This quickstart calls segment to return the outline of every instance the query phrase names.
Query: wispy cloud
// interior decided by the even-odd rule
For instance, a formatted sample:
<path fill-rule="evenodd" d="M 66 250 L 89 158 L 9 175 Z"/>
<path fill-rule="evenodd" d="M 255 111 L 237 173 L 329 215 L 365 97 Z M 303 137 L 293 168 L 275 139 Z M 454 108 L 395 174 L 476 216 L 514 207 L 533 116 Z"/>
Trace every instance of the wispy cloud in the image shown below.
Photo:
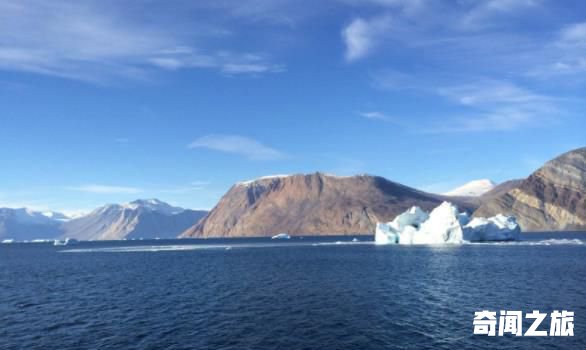
<path fill-rule="evenodd" d="M 382 16 L 369 19 L 358 18 L 354 19 L 351 23 L 342 30 L 342 36 L 346 48 L 345 57 L 347 61 L 354 61 L 366 57 L 379 46 L 379 41 L 383 36 L 386 31 L 390 30 L 391 26 L 391 17 L 387 16 Z"/>
<path fill-rule="evenodd" d="M 217 69 L 226 74 L 246 74 L 275 73 L 282 72 L 286 69 L 283 65 L 271 63 L 267 58 L 261 55 L 248 53 L 241 54 L 237 54 L 229 52 L 220 52 L 205 54 L 198 52 L 191 48 L 187 47 L 182 47 L 175 50 L 168 50 L 158 53 L 153 57 L 149 59 L 149 62 L 161 68 L 169 70 L 174 70 L 188 68 L 210 68 Z"/>
<path fill-rule="evenodd" d="M 72 187 L 67 187 L 68 190 L 90 193 L 97 194 L 138 194 L 144 192 L 144 190 L 139 188 L 134 187 L 116 186 L 104 185 L 92 184 L 80 186 Z"/>
<path fill-rule="evenodd" d="M 265 56 L 254 53 L 216 49 L 206 48 L 205 39 L 206 30 L 199 26 L 195 26 L 192 33 L 186 32 L 175 25 L 138 18 L 138 14 L 120 6 L 105 6 L 103 2 L 94 1 L 74 2 L 59 0 L 48 2 L 36 0 L 0 1 L 0 69 L 33 73 L 94 82 L 101 82 L 114 78 L 146 79 L 158 69 L 213 69 L 229 74 L 257 74 L 283 71 L 284 67 L 270 62 Z M 217 39 L 217 31 L 209 30 L 208 36 Z M 186 20 L 179 15 L 177 21 Z"/>
<path fill-rule="evenodd" d="M 236 135 L 207 135 L 194 140 L 189 146 L 189 148 L 205 148 L 218 151 L 240 155 L 252 160 L 273 160 L 280 159 L 284 157 L 285 154 L 258 141 L 247 137 Z"/>
<path fill-rule="evenodd" d="M 560 99 L 554 96 L 539 93 L 511 81 L 476 78 L 470 78 L 466 83 L 450 83 L 434 76 L 435 80 L 415 75 L 411 76 L 401 75 L 401 84 L 396 83 L 395 73 L 388 75 L 383 73 L 374 77 L 376 86 L 394 91 L 403 87 L 421 94 L 440 97 L 453 105 L 459 111 L 447 116 L 439 116 L 441 121 L 428 123 L 428 127 L 424 128 L 418 126 L 412 131 L 427 133 L 477 132 L 494 131 L 509 131 L 524 128 L 533 128 L 554 125 L 561 120 L 563 113 Z M 386 81 L 386 76 L 390 76 L 390 81 Z M 409 128 L 409 123 L 404 125 Z"/>
<path fill-rule="evenodd" d="M 372 111 L 368 112 L 360 112 L 359 115 L 364 118 L 372 120 L 376 120 L 387 121 L 391 120 L 391 118 L 385 114 L 381 112 L 375 111 Z"/>
<path fill-rule="evenodd" d="M 363 118 L 368 120 L 384 122 L 393 124 L 401 127 L 408 126 L 406 122 L 400 118 L 388 114 L 383 112 L 377 111 L 368 111 L 364 112 L 359 112 L 358 115 Z"/>
<path fill-rule="evenodd" d="M 575 23 L 567 26 L 562 29 L 560 39 L 562 43 L 584 46 L 586 46 L 586 22 L 582 22 L 580 23 Z"/>
<path fill-rule="evenodd" d="M 184 186 L 179 186 L 166 188 L 162 188 L 154 190 L 154 192 L 168 194 L 181 194 L 199 191 L 205 190 L 212 182 L 206 181 L 194 181 Z"/>
<path fill-rule="evenodd" d="M 439 94 L 468 109 L 465 116 L 455 117 L 444 122 L 431 129 L 432 132 L 448 132 L 503 131 L 529 127 L 542 127 L 546 125 L 550 125 L 559 118 L 560 111 L 557 105 L 557 99 L 552 97 L 536 93 L 508 82 L 489 80 L 487 81 L 477 81 L 471 84 L 467 84 L 442 88 L 438 89 Z"/>
<path fill-rule="evenodd" d="M 460 24 L 461 28 L 468 29 L 477 29 L 489 27 L 499 23 L 498 16 L 504 16 L 519 13 L 519 11 L 538 6 L 542 2 L 539 0 L 488 0 L 478 2 L 461 16 Z"/>

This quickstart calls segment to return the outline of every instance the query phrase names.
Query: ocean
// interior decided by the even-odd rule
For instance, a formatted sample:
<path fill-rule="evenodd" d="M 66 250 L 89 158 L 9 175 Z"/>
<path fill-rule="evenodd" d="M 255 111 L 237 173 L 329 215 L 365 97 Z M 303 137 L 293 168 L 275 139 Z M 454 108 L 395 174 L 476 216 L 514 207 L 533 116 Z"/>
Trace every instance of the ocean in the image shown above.
<path fill-rule="evenodd" d="M 50 244 L 0 244 L 0 349 L 408 349 L 586 349 L 586 233 L 523 234 L 523 242 L 448 246 L 374 246 L 372 238 L 358 237 L 359 242 L 352 242 L 352 237 L 306 238 L 295 237 L 286 241 L 262 239 L 165 240 L 106 242 L 82 242 L 73 246 L 54 246 Z M 575 311 L 574 337 L 530 337 L 507 335 L 491 337 L 473 334 L 473 313 L 483 310 L 517 310 L 526 313 L 536 310 L 549 314 L 555 310 Z M 549 331 L 549 320 L 541 327 Z"/>

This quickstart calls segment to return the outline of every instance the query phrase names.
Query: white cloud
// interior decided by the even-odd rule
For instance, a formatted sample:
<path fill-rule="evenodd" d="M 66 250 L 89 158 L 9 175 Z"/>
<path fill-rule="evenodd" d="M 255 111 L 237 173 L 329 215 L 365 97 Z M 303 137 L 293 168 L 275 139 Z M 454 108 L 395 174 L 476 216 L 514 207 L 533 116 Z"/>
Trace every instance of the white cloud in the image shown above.
<path fill-rule="evenodd" d="M 368 112 L 360 112 L 359 115 L 364 118 L 373 120 L 390 121 L 392 118 L 385 114 L 381 112 L 375 111 L 372 111 Z"/>
<path fill-rule="evenodd" d="M 487 81 L 476 81 L 473 83 L 439 88 L 438 91 L 440 95 L 447 97 L 463 105 L 484 105 L 494 103 L 502 104 L 529 103 L 543 102 L 550 101 L 551 98 L 538 94 L 508 82 L 489 80 Z"/>
<path fill-rule="evenodd" d="M 523 10 L 534 7 L 540 4 L 541 1 L 537 0 L 490 0 L 486 1 L 480 1 L 459 18 L 460 29 L 479 29 L 489 27 L 499 23 L 496 17 L 505 15 L 518 14 Z"/>
<path fill-rule="evenodd" d="M 586 45 L 586 21 L 581 23 L 577 23 L 567 26 L 561 31 L 560 38 L 562 42 L 584 45 Z"/>
<path fill-rule="evenodd" d="M 136 194 L 144 192 L 144 190 L 134 187 L 116 186 L 104 185 L 91 184 L 87 185 L 73 187 L 67 187 L 68 190 L 90 193 L 99 194 Z"/>
<path fill-rule="evenodd" d="M 541 127 L 555 123 L 559 118 L 560 112 L 556 98 L 536 93 L 509 82 L 491 80 L 485 81 L 480 80 L 473 83 L 446 87 L 438 89 L 439 94 L 464 107 L 466 111 L 460 116 L 447 119 L 426 131 L 433 132 L 469 132 L 492 131 L 506 131 L 530 127 Z"/>
<path fill-rule="evenodd" d="M 414 126 L 408 123 L 401 124 L 415 132 L 433 133 L 506 131 L 554 125 L 562 119 L 564 114 L 560 98 L 551 95 L 540 93 L 510 80 L 502 80 L 475 78 L 459 78 L 465 82 L 459 83 L 447 82 L 455 79 L 400 74 L 401 83 L 397 83 L 396 75 L 391 72 L 388 83 L 386 72 L 373 76 L 377 87 L 395 92 L 399 89 L 408 90 L 416 94 L 423 94 L 442 97 L 448 102 L 454 105 L 455 111 L 449 116 L 437 116 L 441 121 L 427 123 L 427 127 Z"/>
<path fill-rule="evenodd" d="M 391 19 L 388 15 L 382 17 L 378 17 L 368 20 L 361 18 L 356 18 L 342 31 L 342 35 L 346 48 L 345 56 L 348 61 L 354 61 L 368 56 L 379 45 L 379 41 L 391 28 Z"/>
<path fill-rule="evenodd" d="M 107 6 L 98 1 L 75 2 L 58 0 L 48 2 L 38 0 L 0 1 L 0 69 L 33 73 L 101 83 L 116 78 L 146 79 L 158 69 L 212 69 L 231 74 L 257 74 L 283 71 L 282 66 L 274 64 L 260 55 L 205 48 L 206 35 L 214 38 L 214 47 L 219 47 L 216 33 L 209 34 L 197 24 L 188 32 L 168 23 L 146 20 L 123 6 Z M 178 22 L 186 19 L 177 17 Z M 201 48 L 196 50 L 193 45 Z"/>
<path fill-rule="evenodd" d="M 402 128 L 408 129 L 410 125 L 407 119 L 396 116 L 393 116 L 383 112 L 377 111 L 368 111 L 364 112 L 359 112 L 358 115 L 365 119 L 382 122 L 389 123 Z"/>
<path fill-rule="evenodd" d="M 195 140 L 188 146 L 191 148 L 205 148 L 218 151 L 240 155 L 253 160 L 273 160 L 283 158 L 284 154 L 277 150 L 265 145 L 258 141 L 247 137 L 235 135 L 206 135 Z"/>
<path fill-rule="evenodd" d="M 245 53 L 237 54 L 224 51 L 212 53 L 204 54 L 190 48 L 185 47 L 181 47 L 174 50 L 166 50 L 159 53 L 154 57 L 149 59 L 149 62 L 161 68 L 168 70 L 174 70 L 186 68 L 213 68 L 230 75 L 243 74 L 278 73 L 285 70 L 284 65 L 275 64 L 271 63 L 266 57 L 258 54 Z"/>

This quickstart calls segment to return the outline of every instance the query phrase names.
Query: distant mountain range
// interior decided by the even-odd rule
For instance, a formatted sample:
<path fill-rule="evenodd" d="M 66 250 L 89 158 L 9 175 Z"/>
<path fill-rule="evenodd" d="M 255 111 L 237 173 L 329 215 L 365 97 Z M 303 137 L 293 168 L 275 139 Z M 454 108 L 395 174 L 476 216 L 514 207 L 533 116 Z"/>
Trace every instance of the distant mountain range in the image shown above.
<path fill-rule="evenodd" d="M 586 148 L 581 148 L 556 157 L 525 179 L 508 181 L 498 185 L 489 180 L 475 180 L 443 195 L 424 192 L 377 176 L 363 175 L 344 177 L 320 173 L 271 176 L 234 184 L 210 212 L 189 210 L 172 206 L 159 200 L 139 200 L 121 205 L 115 204 L 107 205 L 81 217 L 70 219 L 63 214 L 50 212 L 43 213 L 24 209 L 0 208 L 0 239 L 30 240 L 35 239 L 66 237 L 88 240 L 139 238 L 271 236 L 280 233 L 304 235 L 340 235 L 373 234 L 376 221 L 388 221 L 414 205 L 429 210 L 444 201 L 452 202 L 475 216 L 492 216 L 500 213 L 516 216 L 523 230 L 529 231 L 586 229 Z"/>
<path fill-rule="evenodd" d="M 83 240 L 111 240 L 141 238 L 174 238 L 205 216 L 208 211 L 197 211 L 174 207 L 164 202 L 154 199 L 148 200 L 139 200 L 122 205 L 114 204 L 107 205 L 97 209 L 86 215 L 69 220 L 65 215 L 57 213 L 44 213 L 36 212 L 25 209 L 0 209 L 0 239 L 14 239 L 20 241 L 24 240 L 60 238 L 65 237 Z"/>
<path fill-rule="evenodd" d="M 155 199 L 149 200 L 139 200 L 123 205 L 114 204 L 103 206 L 84 216 L 68 221 L 62 225 L 62 236 L 85 240 L 112 240 L 138 238 L 174 238 L 205 216 L 208 212 L 182 209 Z"/>
<path fill-rule="evenodd" d="M 58 213 L 43 213 L 23 208 L 18 209 L 0 208 L 0 240 L 7 239 L 26 240 L 30 240 L 42 238 L 57 238 L 60 234 L 60 227 L 66 217 L 65 215 Z"/>

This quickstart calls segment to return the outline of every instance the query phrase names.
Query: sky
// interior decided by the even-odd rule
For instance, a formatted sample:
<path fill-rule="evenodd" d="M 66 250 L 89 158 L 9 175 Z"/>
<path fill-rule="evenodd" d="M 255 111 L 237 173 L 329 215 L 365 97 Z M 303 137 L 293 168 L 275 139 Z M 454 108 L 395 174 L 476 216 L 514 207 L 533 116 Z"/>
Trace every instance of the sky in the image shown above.
<path fill-rule="evenodd" d="M 431 192 L 444 192 L 473 179 L 488 178 L 496 182 L 525 177 L 546 161 L 566 151 L 586 145 L 586 13 L 583 1 L 511 0 L 329 0 L 315 1 L 273 0 L 157 1 L 114 0 L 84 1 L 0 0 L 0 206 L 80 213 L 105 204 L 126 202 L 139 198 L 156 198 L 188 208 L 210 209 L 234 183 L 267 175 L 320 172 L 342 175 L 369 173 Z"/>

